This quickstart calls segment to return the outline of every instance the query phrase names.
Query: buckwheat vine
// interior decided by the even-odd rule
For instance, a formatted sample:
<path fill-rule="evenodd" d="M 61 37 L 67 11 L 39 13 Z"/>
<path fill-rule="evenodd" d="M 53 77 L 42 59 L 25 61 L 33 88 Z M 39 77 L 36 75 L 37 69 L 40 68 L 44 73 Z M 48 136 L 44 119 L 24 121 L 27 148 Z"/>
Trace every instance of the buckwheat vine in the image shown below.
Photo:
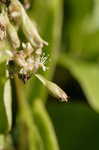
<path fill-rule="evenodd" d="M 43 53 L 43 47 L 48 45 L 48 43 L 41 38 L 35 25 L 31 20 L 27 14 L 25 9 L 26 8 L 29 8 L 29 4 L 27 0 L 25 0 L 25 8 L 23 6 L 19 0 L 0 0 L 0 42 L 8 42 L 10 46 L 10 49 L 3 50 L 1 51 L 2 55 L 6 53 L 7 57 L 6 66 L 9 76 L 9 78 L 14 78 L 15 75 L 25 83 L 34 75 L 46 86 L 52 94 L 63 101 L 67 101 L 67 96 L 63 90 L 61 89 L 55 84 L 45 79 L 42 75 L 38 74 L 37 73 L 40 68 L 44 71 L 48 70 L 47 69 L 47 67 L 45 65 L 47 58 Z M 25 37 L 25 42 L 21 40 L 18 34 L 18 32 L 20 29 L 23 33 Z"/>

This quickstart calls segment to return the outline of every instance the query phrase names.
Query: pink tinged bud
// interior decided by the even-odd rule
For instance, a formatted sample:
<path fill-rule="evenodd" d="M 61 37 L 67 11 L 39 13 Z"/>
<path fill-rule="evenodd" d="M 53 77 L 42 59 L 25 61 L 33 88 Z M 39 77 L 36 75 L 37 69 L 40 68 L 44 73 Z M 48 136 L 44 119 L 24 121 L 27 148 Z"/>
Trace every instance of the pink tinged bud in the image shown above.
<path fill-rule="evenodd" d="M 43 76 L 39 74 L 35 74 L 35 75 L 43 84 L 53 95 L 54 96 L 64 102 L 65 100 L 67 102 L 68 101 L 68 97 L 66 93 L 58 86 L 54 83 L 50 81 L 49 81 L 43 77 Z"/>

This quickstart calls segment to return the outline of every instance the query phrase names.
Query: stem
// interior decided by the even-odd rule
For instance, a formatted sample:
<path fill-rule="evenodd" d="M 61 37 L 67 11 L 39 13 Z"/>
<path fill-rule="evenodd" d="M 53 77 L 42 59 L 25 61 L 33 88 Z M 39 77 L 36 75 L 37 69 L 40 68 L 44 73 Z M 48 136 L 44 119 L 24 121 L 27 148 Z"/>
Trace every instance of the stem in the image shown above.
<path fill-rule="evenodd" d="M 20 114 L 19 114 L 21 118 L 21 119 L 26 125 L 28 129 L 29 142 L 30 150 L 35 150 L 40 149 L 38 150 L 43 150 L 43 147 L 41 138 L 36 127 L 34 122 L 33 121 L 33 117 L 32 117 L 30 109 L 28 104 L 25 98 L 24 93 L 24 88 L 22 82 L 17 78 L 15 79 L 16 89 L 18 100 L 19 110 Z"/>
<path fill-rule="evenodd" d="M 14 148 L 12 142 L 11 136 L 8 134 L 1 134 L 0 137 L 0 150 L 14 150 Z"/>
<path fill-rule="evenodd" d="M 53 126 L 47 113 L 44 106 L 43 102 L 40 100 L 36 99 L 33 104 L 33 113 L 36 124 L 38 125 L 39 131 L 44 142 L 44 149 L 47 150 L 59 150 L 59 148 L 56 137 L 53 127 Z"/>
<path fill-rule="evenodd" d="M 5 145 L 5 135 L 0 135 L 0 150 L 3 149 L 4 149 Z"/>

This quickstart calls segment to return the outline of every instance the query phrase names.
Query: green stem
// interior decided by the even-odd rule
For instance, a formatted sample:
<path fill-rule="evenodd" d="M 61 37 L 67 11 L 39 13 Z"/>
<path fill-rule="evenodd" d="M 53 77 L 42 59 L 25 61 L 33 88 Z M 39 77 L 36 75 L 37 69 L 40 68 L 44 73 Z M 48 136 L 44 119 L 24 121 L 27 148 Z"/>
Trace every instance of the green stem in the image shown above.
<path fill-rule="evenodd" d="M 0 150 L 14 150 L 14 148 L 12 142 L 11 136 L 8 134 L 1 134 L 0 137 Z"/>
<path fill-rule="evenodd" d="M 44 143 L 44 149 L 47 150 L 59 150 L 59 148 L 56 137 L 53 127 L 53 126 L 47 113 L 44 106 L 43 102 L 40 100 L 36 99 L 33 104 L 33 111 L 34 119 L 38 127 L 39 131 Z"/>
<path fill-rule="evenodd" d="M 5 135 L 0 135 L 0 149 L 4 149 L 5 147 Z"/>
<path fill-rule="evenodd" d="M 33 118 L 28 104 L 25 98 L 24 94 L 24 90 L 22 82 L 17 78 L 16 77 L 15 81 L 17 93 L 18 98 L 19 110 L 20 114 L 19 114 L 21 118 L 21 119 L 25 125 L 26 125 L 28 129 L 29 143 L 30 150 L 36 150 L 40 149 L 38 150 L 43 150 L 43 146 L 41 138 L 36 127 L 34 121 L 33 123 Z"/>

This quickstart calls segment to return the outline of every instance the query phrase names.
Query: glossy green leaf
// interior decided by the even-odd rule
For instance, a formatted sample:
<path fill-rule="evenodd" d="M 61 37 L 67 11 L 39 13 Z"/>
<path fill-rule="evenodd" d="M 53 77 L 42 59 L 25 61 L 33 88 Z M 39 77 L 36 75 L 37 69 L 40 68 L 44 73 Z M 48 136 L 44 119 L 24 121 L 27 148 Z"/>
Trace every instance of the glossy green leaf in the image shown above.
<path fill-rule="evenodd" d="M 99 112 L 99 68 L 98 64 L 94 62 L 94 63 L 87 62 L 83 61 L 80 61 L 76 59 L 70 58 L 72 57 L 67 57 L 66 55 L 62 55 L 60 58 L 59 62 L 63 67 L 67 68 L 76 79 L 77 79 L 81 86 L 87 98 L 90 105 L 98 112 Z"/>

